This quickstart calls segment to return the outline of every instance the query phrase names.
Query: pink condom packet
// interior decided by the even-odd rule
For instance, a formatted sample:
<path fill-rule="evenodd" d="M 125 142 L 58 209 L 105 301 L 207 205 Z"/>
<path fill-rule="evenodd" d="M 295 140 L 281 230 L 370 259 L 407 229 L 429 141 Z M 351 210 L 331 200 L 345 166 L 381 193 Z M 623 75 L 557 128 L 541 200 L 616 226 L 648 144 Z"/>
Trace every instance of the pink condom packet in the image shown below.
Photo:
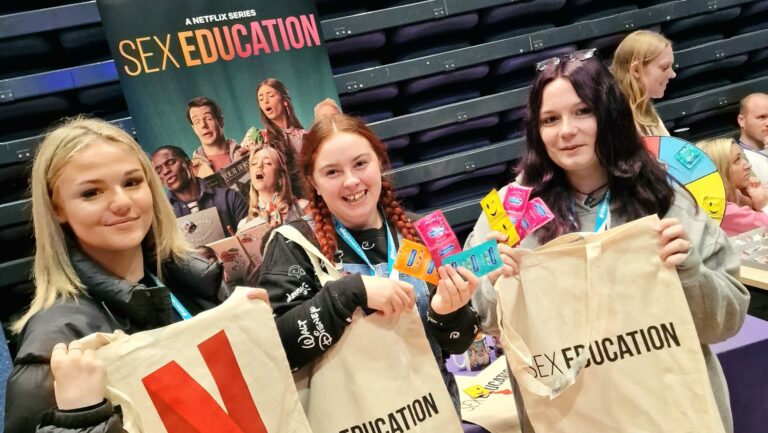
<path fill-rule="evenodd" d="M 513 185 L 510 184 L 507 188 L 503 202 L 503 205 L 508 215 L 514 220 L 518 220 L 524 213 L 529 200 L 529 198 L 532 188 Z"/>
<path fill-rule="evenodd" d="M 541 199 L 537 197 L 529 201 L 529 202 L 522 217 L 518 222 L 516 227 L 522 239 L 523 238 L 553 219 L 555 218 L 551 211 Z"/>
<path fill-rule="evenodd" d="M 451 228 L 442 212 L 438 210 L 429 214 L 415 222 L 414 226 L 419 233 L 429 251 L 436 266 L 441 266 L 442 262 L 442 258 L 463 251 L 455 234 Z"/>

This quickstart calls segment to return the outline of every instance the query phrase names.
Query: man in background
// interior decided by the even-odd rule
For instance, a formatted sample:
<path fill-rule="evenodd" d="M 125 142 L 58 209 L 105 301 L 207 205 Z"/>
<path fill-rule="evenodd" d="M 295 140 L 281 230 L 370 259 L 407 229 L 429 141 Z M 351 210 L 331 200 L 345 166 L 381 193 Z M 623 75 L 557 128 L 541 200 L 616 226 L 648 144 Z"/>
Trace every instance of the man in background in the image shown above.
<path fill-rule="evenodd" d="M 247 203 L 236 190 L 228 188 L 212 188 L 202 179 L 194 175 L 190 160 L 182 148 L 175 146 L 162 146 L 154 151 L 151 156 L 152 164 L 156 172 L 168 190 L 168 196 L 170 203 L 177 218 L 213 207 L 217 209 L 224 233 L 228 233 L 227 227 L 236 228 L 240 220 L 247 216 L 248 208 Z"/>

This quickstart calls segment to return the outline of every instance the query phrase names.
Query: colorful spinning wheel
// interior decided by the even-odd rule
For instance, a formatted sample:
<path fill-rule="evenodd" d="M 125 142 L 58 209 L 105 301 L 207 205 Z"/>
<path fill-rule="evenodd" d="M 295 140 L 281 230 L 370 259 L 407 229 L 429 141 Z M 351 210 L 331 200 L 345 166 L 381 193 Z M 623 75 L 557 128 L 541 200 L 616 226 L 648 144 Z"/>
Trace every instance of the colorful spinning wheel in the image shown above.
<path fill-rule="evenodd" d="M 726 204 L 726 195 L 723 180 L 711 159 L 700 149 L 691 143 L 675 137 L 667 136 L 660 137 L 656 136 L 644 137 L 644 143 L 646 147 L 665 167 L 669 175 L 685 186 L 708 216 L 720 223 L 724 215 Z"/>

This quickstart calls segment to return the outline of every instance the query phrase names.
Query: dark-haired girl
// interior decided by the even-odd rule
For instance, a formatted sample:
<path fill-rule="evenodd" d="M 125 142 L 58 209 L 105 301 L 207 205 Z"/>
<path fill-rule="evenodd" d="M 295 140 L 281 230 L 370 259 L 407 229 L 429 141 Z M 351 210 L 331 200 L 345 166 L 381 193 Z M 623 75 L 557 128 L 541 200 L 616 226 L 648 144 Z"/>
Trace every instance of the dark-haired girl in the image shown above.
<path fill-rule="evenodd" d="M 261 130 L 253 127 L 248 130 L 241 145 L 252 149 L 259 144 L 265 144 L 275 148 L 284 155 L 291 179 L 292 194 L 297 197 L 303 197 L 298 170 L 298 155 L 301 151 L 304 136 L 306 132 L 300 121 L 296 115 L 292 100 L 285 85 L 280 81 L 274 78 L 268 78 L 259 83 L 256 90 L 256 94 L 260 117 L 265 129 Z"/>
<path fill-rule="evenodd" d="M 602 231 L 654 213 L 662 219 L 657 227 L 662 262 L 677 269 L 702 346 L 711 382 L 726 431 L 733 431 L 726 384 L 716 357 L 712 355 L 708 345 L 722 341 L 736 334 L 744 320 L 750 295 L 737 279 L 740 261 L 721 229 L 698 208 L 691 196 L 679 185 L 670 181 L 664 170 L 644 148 L 635 126 L 629 105 L 610 73 L 596 56 L 593 49 L 539 62 L 528 101 L 526 123 L 527 145 L 519 166 L 522 184 L 532 187 L 532 196 L 541 197 L 554 213 L 555 219 L 524 240 L 521 247 L 534 248 L 564 234 L 580 231 Z M 497 334 L 495 279 L 484 277 L 472 303 L 479 310 L 485 332 Z M 503 235 L 490 231 L 486 218 L 481 216 L 466 243 L 469 247 L 491 238 L 504 241 Z M 502 253 L 518 262 L 522 251 L 499 245 Z M 529 422 L 525 422 L 525 433 L 531 431 Z M 516 273 L 520 268 L 515 264 L 512 272 Z"/>
<path fill-rule="evenodd" d="M 320 356 L 338 341 L 357 307 L 380 314 L 395 315 L 416 304 L 436 359 L 456 406 L 458 393 L 454 379 L 445 369 L 442 352 L 461 353 L 470 345 L 477 331 L 478 316 L 467 304 L 479 283 L 478 279 L 466 269 L 439 268 L 440 281 L 433 291 L 422 281 L 402 275 L 395 279 L 392 268 L 399 243 L 403 238 L 420 242 L 418 234 L 394 197 L 392 185 L 383 177 L 382 171 L 390 166 L 385 146 L 361 120 L 340 113 L 320 118 L 306 136 L 301 154 L 301 175 L 306 182 L 314 224 L 314 232 L 305 221 L 290 222 L 346 275 L 339 279 L 322 285 L 307 254 L 301 246 L 277 233 L 266 249 L 260 272 L 254 283 L 267 290 L 277 319 L 277 326 L 291 367 L 296 370 Z M 324 334 L 309 343 L 302 334 L 301 323 L 310 326 L 309 334 Z"/>

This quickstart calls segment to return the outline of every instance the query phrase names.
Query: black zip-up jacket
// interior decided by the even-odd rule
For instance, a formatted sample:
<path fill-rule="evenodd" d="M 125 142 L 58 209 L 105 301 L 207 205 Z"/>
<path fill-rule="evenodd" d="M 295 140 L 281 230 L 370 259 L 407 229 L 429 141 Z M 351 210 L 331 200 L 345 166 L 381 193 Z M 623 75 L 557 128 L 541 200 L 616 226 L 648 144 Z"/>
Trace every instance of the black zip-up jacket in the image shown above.
<path fill-rule="evenodd" d="M 295 371 L 317 358 L 338 341 L 357 307 L 367 309 L 367 296 L 360 274 L 350 274 L 321 286 L 308 256 L 302 247 L 286 239 L 278 232 L 264 253 L 260 270 L 254 278 L 252 286 L 267 289 L 276 320 L 277 328 L 291 368 Z M 469 347 L 478 331 L 479 315 L 467 305 L 448 315 L 440 315 L 429 309 L 428 320 L 431 332 L 443 350 L 450 353 L 461 353 Z M 351 233 L 366 250 L 366 255 L 373 264 L 386 262 L 386 232 L 383 228 Z M 348 263 L 365 263 L 343 241 L 339 240 L 337 257 Z M 300 220 L 289 223 L 320 249 L 316 237 L 306 221 Z"/>
<path fill-rule="evenodd" d="M 59 299 L 50 307 L 34 315 L 24 327 L 19 337 L 19 349 L 8 382 L 6 401 L 5 433 L 33 433 L 40 424 L 39 432 L 122 432 L 122 422 L 108 402 L 82 410 L 70 411 L 57 411 L 49 360 L 53 347 L 58 342 L 67 343 L 96 332 L 110 333 L 119 329 L 129 334 L 168 325 L 181 319 L 171 307 L 169 289 L 193 315 L 221 303 L 228 294 L 221 284 L 223 269 L 219 263 L 213 264 L 195 256 L 190 256 L 182 262 L 163 264 L 163 275 L 167 287 L 149 287 L 145 284 L 129 282 L 108 272 L 75 247 L 70 246 L 70 258 L 79 278 L 85 286 L 87 295 L 67 300 Z"/>

